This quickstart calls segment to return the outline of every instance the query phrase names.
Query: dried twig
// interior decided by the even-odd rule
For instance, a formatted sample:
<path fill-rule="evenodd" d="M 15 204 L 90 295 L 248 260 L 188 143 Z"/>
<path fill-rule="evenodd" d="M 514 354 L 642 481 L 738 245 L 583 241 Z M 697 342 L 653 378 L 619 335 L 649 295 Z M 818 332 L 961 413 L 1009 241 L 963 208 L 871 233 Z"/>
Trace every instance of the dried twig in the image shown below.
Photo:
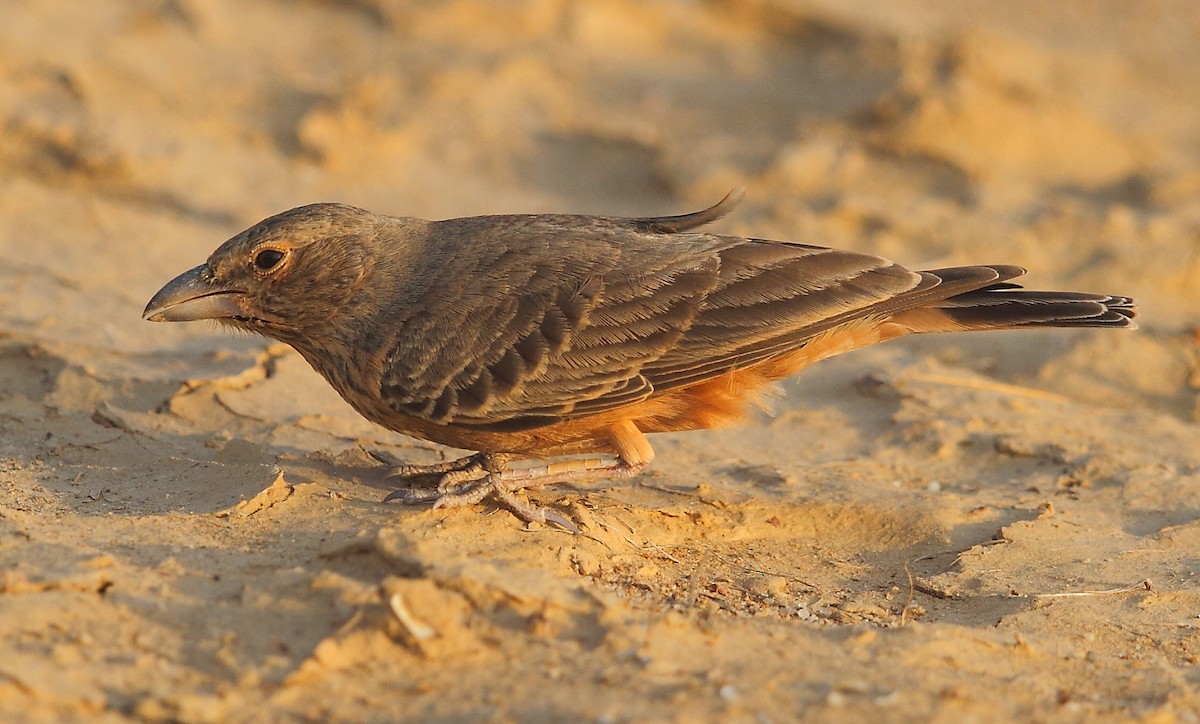
<path fill-rule="evenodd" d="M 900 626 L 906 625 L 908 612 L 913 603 L 916 589 L 913 575 L 907 560 L 904 564 L 904 570 L 906 574 L 909 588 L 908 593 L 900 614 Z"/>
<path fill-rule="evenodd" d="M 1076 597 L 1122 594 L 1139 590 L 1143 590 L 1152 592 L 1153 588 L 1150 579 L 1145 579 L 1137 583 L 1126 587 L 1101 590 L 1073 592 L 1030 594 L 1035 598 Z"/>
<path fill-rule="evenodd" d="M 739 568 L 747 572 L 765 575 L 774 576 L 798 583 L 814 590 L 820 590 L 816 585 L 802 579 L 782 573 L 754 568 L 732 561 L 726 559 L 717 554 L 713 553 L 713 556 L 718 560 L 727 565 Z"/>
<path fill-rule="evenodd" d="M 389 599 L 388 604 L 389 608 L 395 617 L 412 638 L 419 644 L 437 635 L 436 631 L 433 627 L 416 617 L 408 608 L 401 593 L 395 592 Z"/>

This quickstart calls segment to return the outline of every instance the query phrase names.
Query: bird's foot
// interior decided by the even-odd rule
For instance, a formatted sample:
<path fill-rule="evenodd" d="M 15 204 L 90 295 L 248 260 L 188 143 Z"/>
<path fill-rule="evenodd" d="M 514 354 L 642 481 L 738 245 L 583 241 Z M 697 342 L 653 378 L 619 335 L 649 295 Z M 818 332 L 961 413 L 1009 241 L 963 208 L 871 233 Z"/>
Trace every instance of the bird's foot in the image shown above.
<path fill-rule="evenodd" d="M 527 522 L 552 523 L 573 533 L 581 532 L 575 524 L 555 511 L 529 503 L 518 496 L 518 491 L 557 482 L 600 477 L 627 477 L 639 473 L 645 464 L 633 465 L 613 457 L 558 460 L 528 467 L 512 468 L 509 464 L 515 457 L 501 454 L 479 453 L 458 460 L 426 466 L 394 465 L 388 476 L 405 478 L 413 482 L 435 479 L 436 485 L 431 487 L 405 487 L 397 489 L 385 497 L 384 501 L 409 505 L 432 502 L 434 508 L 463 506 L 477 503 L 489 496 Z M 375 456 L 388 464 L 395 462 Z"/>
<path fill-rule="evenodd" d="M 385 478 L 401 478 L 411 484 L 428 486 L 474 479 L 485 475 L 489 465 L 494 467 L 503 463 L 507 458 L 498 454 L 478 453 L 453 460 L 437 463 L 420 465 L 404 463 L 390 453 L 381 451 L 368 451 L 369 455 L 389 468 L 385 474 Z"/>

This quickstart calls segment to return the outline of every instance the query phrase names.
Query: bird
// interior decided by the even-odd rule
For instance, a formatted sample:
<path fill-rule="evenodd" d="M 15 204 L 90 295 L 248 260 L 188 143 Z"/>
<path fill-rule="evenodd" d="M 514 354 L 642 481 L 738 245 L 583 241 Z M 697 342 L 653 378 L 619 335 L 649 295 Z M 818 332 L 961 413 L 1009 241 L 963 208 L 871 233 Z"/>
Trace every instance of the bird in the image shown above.
<path fill-rule="evenodd" d="M 378 214 L 337 202 L 305 205 L 269 217 L 225 241 L 201 264 L 172 279 L 148 302 L 142 318 L 158 322 L 209 320 L 290 344 L 362 417 L 389 430 L 473 453 L 459 459 L 430 465 L 408 465 L 386 453 L 372 453 L 401 484 L 383 500 L 406 504 L 471 505 L 490 497 L 526 521 L 548 522 L 578 531 L 566 516 L 528 502 L 520 492 L 551 482 L 636 476 L 655 456 L 647 434 L 722 427 L 742 420 L 784 378 L 824 358 L 911 334 L 1042 328 L 1135 328 L 1136 303 L 1127 296 L 1027 289 L 1011 281 L 1026 273 L 1022 266 L 993 264 L 914 270 L 873 254 L 800 243 L 703 232 L 700 228 L 725 216 L 744 195 L 739 187 L 710 208 L 682 215 L 635 218 L 558 214 L 485 215 L 434 221 Z"/>

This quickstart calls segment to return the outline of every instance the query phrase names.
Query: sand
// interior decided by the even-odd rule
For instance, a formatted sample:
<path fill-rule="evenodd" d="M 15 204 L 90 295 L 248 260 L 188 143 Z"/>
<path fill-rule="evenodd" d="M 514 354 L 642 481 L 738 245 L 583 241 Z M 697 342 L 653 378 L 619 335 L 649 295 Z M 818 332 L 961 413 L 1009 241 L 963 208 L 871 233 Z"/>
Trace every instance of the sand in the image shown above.
<path fill-rule="evenodd" d="M 8 0 L 0 10 L 0 716 L 12 721 L 506 720 L 679 721 L 893 720 L 1196 721 L 1200 700 L 1200 199 L 1200 11 L 1194 3 L 721 0 L 480 2 L 148 0 L 120 3 Z M 747 199 L 717 230 L 872 251 L 920 268 L 993 261 L 1029 267 L 1029 285 L 1134 295 L 1141 302 L 1140 331 L 1024 332 L 904 340 L 824 362 L 786 382 L 772 412 L 735 429 L 655 437 L 658 460 L 641 478 L 549 487 L 530 496 L 579 522 L 583 535 L 523 523 L 492 505 L 441 511 L 379 504 L 389 488 L 368 450 L 426 463 L 454 453 L 375 428 L 356 416 L 289 348 L 206 324 L 152 325 L 139 317 L 152 292 L 254 220 L 302 203 L 338 200 L 387 213 L 435 218 L 493 212 L 678 213 L 708 205 L 739 184 Z"/>

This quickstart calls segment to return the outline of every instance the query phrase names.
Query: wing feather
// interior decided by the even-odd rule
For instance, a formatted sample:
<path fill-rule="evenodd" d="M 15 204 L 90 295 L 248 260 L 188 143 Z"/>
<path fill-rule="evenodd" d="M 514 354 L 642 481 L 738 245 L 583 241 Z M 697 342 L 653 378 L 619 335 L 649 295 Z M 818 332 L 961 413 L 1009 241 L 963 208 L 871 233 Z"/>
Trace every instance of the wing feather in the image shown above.
<path fill-rule="evenodd" d="M 638 220 L 579 217 L 484 217 L 435 222 L 431 242 L 458 255 L 448 264 L 428 271 L 430 288 L 466 288 L 464 293 L 422 295 L 425 306 L 409 314 L 387 360 L 382 381 L 383 395 L 393 409 L 438 423 L 515 432 L 641 402 L 657 391 L 693 384 L 797 350 L 823 331 L 858 316 L 887 314 L 917 305 L 939 284 L 979 286 L 979 279 L 942 278 L 908 270 L 879 257 L 802 244 L 679 232 L 718 217 L 728 204 L 693 215 Z"/>

